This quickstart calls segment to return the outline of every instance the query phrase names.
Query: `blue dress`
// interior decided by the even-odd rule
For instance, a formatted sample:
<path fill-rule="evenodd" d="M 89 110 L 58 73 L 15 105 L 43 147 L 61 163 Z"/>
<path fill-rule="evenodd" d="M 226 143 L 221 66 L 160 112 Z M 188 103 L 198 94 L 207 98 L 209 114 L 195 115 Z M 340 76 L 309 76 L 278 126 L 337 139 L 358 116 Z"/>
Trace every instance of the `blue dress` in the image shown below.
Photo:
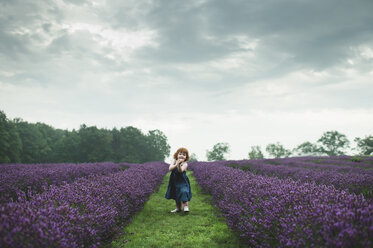
<path fill-rule="evenodd" d="M 178 202 L 185 202 L 190 201 L 192 197 L 192 193 L 190 185 L 189 179 L 186 174 L 186 171 L 181 172 L 183 173 L 178 172 L 177 168 L 174 168 L 171 173 L 169 180 L 168 188 L 166 193 L 165 196 L 166 199 L 173 199 Z"/>

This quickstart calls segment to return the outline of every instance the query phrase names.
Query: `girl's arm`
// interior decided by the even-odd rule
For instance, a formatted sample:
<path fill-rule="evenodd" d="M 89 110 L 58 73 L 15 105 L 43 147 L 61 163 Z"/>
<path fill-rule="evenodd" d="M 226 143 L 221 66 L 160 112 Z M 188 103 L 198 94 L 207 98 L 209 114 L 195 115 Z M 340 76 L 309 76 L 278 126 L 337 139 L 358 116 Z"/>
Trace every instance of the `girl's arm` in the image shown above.
<path fill-rule="evenodd" d="M 185 162 L 182 162 L 178 167 L 178 171 L 181 172 L 186 171 L 186 170 L 188 166 L 189 165 Z"/>
<path fill-rule="evenodd" d="M 175 168 L 177 167 L 176 160 L 173 160 L 169 167 L 169 171 L 171 171 Z"/>

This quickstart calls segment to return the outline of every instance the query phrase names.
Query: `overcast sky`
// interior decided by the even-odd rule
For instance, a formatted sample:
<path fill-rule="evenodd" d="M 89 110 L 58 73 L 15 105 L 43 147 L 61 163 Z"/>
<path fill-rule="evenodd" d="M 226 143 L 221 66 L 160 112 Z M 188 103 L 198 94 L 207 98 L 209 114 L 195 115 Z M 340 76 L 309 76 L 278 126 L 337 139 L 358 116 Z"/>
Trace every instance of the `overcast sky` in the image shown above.
<path fill-rule="evenodd" d="M 206 160 L 206 151 L 219 142 L 229 142 L 231 150 L 228 159 L 246 159 L 251 146 L 260 145 L 263 151 L 268 143 L 281 142 L 288 150 L 306 141 L 315 142 L 325 131 L 336 130 L 346 135 L 351 142 L 354 138 L 373 134 L 373 0 L 268 0 L 171 1 L 145 0 L 52 0 L 0 0 L 0 110 L 4 111 L 9 119 L 19 117 L 29 122 L 42 122 L 61 129 L 79 129 L 81 124 L 103 128 L 134 126 L 146 133 L 150 130 L 159 129 L 168 137 L 172 154 L 179 147 L 186 147 L 201 160 Z"/>

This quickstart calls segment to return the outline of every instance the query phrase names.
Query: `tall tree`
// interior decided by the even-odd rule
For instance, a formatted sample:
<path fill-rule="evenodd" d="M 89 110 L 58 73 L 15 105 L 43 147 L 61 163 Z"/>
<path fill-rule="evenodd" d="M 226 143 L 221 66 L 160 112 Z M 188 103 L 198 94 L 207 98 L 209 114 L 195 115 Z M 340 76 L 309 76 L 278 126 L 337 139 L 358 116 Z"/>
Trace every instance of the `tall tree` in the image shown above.
<path fill-rule="evenodd" d="M 134 163 L 140 163 L 144 162 L 149 161 L 147 157 L 149 153 L 147 145 L 147 140 L 145 136 L 140 129 L 130 126 L 120 129 L 120 142 L 119 157 L 119 161 L 122 161 Z"/>
<path fill-rule="evenodd" d="M 150 130 L 147 135 L 148 140 L 149 144 L 149 148 L 151 148 L 151 150 L 149 155 L 149 159 L 153 161 L 164 161 L 165 158 L 169 156 L 170 152 L 170 145 L 168 145 L 166 135 L 162 132 L 160 130 L 156 129 L 157 130 Z"/>
<path fill-rule="evenodd" d="M 46 146 L 43 157 L 40 160 L 40 162 L 46 162 L 55 161 L 55 153 L 57 142 L 62 139 L 63 135 L 64 135 L 64 131 L 60 129 L 56 129 L 51 126 L 39 122 L 35 124 L 36 129 L 37 127 L 42 136 L 42 139 L 46 141 Z"/>
<path fill-rule="evenodd" d="M 120 151 L 121 147 L 120 140 L 121 140 L 120 135 L 120 131 L 118 129 L 114 128 L 113 127 L 112 134 L 112 146 L 113 156 L 112 154 L 113 161 L 118 162 L 120 162 Z"/>
<path fill-rule="evenodd" d="M 359 151 L 360 155 L 373 155 L 373 136 L 371 135 L 370 135 L 363 138 L 356 137 L 354 140 L 357 144 L 357 148 Z"/>
<path fill-rule="evenodd" d="M 141 163 L 151 161 L 163 161 L 170 153 L 170 147 L 167 141 L 167 136 L 158 129 L 149 131 L 147 135 L 144 135 L 141 130 L 131 126 L 117 130 L 115 127 L 113 130 L 99 129 L 96 126 L 88 127 L 83 123 L 78 131 L 74 130 L 70 131 L 66 130 L 57 129 L 42 123 L 29 123 L 19 118 L 9 121 L 3 111 L 0 111 L 0 163 L 18 162 L 27 163 L 60 162 L 97 162 L 108 161 Z"/>
<path fill-rule="evenodd" d="M 345 149 L 349 147 L 349 141 L 346 136 L 346 135 L 342 134 L 337 131 L 326 131 L 322 136 L 317 142 L 320 144 L 320 152 L 321 152 L 329 156 L 344 155 L 345 153 Z"/>
<path fill-rule="evenodd" d="M 193 152 L 190 156 L 190 157 L 189 161 L 193 162 L 194 161 L 198 161 L 197 155 L 194 153 Z"/>
<path fill-rule="evenodd" d="M 8 145 L 9 143 L 7 154 L 10 160 L 9 162 L 14 163 L 20 163 L 21 161 L 22 146 L 22 142 L 20 137 L 16 129 L 15 125 L 12 121 L 8 121 L 8 125 L 7 125 L 9 137 L 9 140 Z"/>
<path fill-rule="evenodd" d="M 43 135 L 35 124 L 29 123 L 18 118 L 14 120 L 14 124 L 22 142 L 22 146 L 21 161 L 24 163 L 35 163 L 46 162 L 45 159 L 50 152 L 50 148 L 48 144 Z"/>
<path fill-rule="evenodd" d="M 10 159 L 8 155 L 9 147 L 10 136 L 8 130 L 8 121 L 6 116 L 4 112 L 0 111 L 0 163 L 9 163 L 10 161 Z"/>
<path fill-rule="evenodd" d="M 321 155 L 320 150 L 320 149 L 317 145 L 307 141 L 299 145 L 294 149 L 293 148 L 293 153 L 299 156 L 314 156 Z"/>
<path fill-rule="evenodd" d="M 214 145 L 211 151 L 207 150 L 206 152 L 206 156 L 208 161 L 221 160 L 226 160 L 225 156 L 224 155 L 230 152 L 230 148 L 228 143 L 225 143 L 221 142 Z"/>
<path fill-rule="evenodd" d="M 268 144 L 266 147 L 266 150 L 269 154 L 275 158 L 288 157 L 291 155 L 291 151 L 287 149 L 285 149 L 283 145 L 278 142 L 272 144 Z"/>
<path fill-rule="evenodd" d="M 248 154 L 249 158 L 252 159 L 263 159 L 264 157 L 264 156 L 260 148 L 260 146 L 251 146 L 251 150 Z"/>
<path fill-rule="evenodd" d="M 80 152 L 79 162 L 98 162 L 107 161 L 111 160 L 111 152 L 112 136 L 110 131 L 103 129 L 99 129 L 95 126 L 88 127 L 83 124 L 80 128 L 78 133 L 80 138 L 79 150 Z"/>
<path fill-rule="evenodd" d="M 65 130 L 61 138 L 56 143 L 54 147 L 54 151 L 53 160 L 51 161 L 58 162 L 82 162 L 79 160 L 80 154 L 80 138 L 78 132 L 74 129 L 70 132 L 67 130 Z"/>

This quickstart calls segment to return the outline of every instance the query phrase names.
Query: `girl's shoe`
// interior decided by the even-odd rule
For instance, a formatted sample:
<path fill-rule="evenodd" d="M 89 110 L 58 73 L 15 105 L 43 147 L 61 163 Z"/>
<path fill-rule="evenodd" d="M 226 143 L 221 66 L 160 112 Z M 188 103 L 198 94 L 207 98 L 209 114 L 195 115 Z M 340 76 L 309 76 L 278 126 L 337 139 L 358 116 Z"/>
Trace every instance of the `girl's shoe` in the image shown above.
<path fill-rule="evenodd" d="M 180 212 L 181 212 L 181 210 L 176 208 L 177 209 L 172 210 L 171 213 Z"/>
<path fill-rule="evenodd" d="M 188 206 L 184 206 L 184 212 L 189 212 L 189 207 Z"/>

